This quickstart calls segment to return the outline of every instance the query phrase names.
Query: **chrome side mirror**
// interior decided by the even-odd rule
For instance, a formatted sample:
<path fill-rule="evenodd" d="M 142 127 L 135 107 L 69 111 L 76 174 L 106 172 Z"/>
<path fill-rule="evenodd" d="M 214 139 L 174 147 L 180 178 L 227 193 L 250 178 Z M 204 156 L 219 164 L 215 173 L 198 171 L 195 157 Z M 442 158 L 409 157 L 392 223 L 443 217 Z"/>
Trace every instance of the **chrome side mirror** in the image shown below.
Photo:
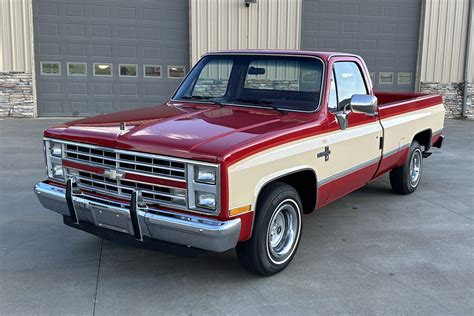
<path fill-rule="evenodd" d="M 356 94 L 351 97 L 350 103 L 350 107 L 353 113 L 359 113 L 369 115 L 369 116 L 373 116 L 377 115 L 377 106 L 378 102 L 377 97 L 376 97 L 372 95 L 362 95 Z"/>

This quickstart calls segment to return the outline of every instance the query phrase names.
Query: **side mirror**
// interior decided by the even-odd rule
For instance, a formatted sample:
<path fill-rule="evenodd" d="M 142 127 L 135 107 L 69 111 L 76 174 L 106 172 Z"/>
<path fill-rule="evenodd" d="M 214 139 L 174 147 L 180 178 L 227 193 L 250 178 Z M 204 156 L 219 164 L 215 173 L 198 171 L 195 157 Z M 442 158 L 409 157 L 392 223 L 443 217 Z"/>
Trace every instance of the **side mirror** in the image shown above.
<path fill-rule="evenodd" d="M 350 107 L 352 111 L 352 112 L 366 114 L 370 116 L 374 116 L 377 115 L 377 106 L 378 102 L 377 97 L 376 97 L 372 95 L 362 95 L 356 94 L 351 97 L 350 103 Z"/>

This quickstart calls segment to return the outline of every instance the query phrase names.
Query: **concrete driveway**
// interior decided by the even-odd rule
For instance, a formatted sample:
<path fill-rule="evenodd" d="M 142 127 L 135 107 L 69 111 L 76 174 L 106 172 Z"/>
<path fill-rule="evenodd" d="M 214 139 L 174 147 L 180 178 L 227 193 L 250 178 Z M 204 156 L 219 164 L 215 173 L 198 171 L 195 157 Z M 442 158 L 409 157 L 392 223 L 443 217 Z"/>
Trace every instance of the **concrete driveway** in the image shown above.
<path fill-rule="evenodd" d="M 474 314 L 474 121 L 446 121 L 446 145 L 425 161 L 421 187 L 411 196 L 400 196 L 392 193 L 386 176 L 305 218 L 302 242 L 295 259 L 287 270 L 273 277 L 263 278 L 248 273 L 239 266 L 233 251 L 194 258 L 187 258 L 117 245 L 63 225 L 61 217 L 41 207 L 32 191 L 33 185 L 45 177 L 41 133 L 47 126 L 64 121 L 55 119 L 20 120 L 0 119 L 0 235 L 0 314 L 178 314 L 325 314 L 332 313 L 381 314 Z"/>

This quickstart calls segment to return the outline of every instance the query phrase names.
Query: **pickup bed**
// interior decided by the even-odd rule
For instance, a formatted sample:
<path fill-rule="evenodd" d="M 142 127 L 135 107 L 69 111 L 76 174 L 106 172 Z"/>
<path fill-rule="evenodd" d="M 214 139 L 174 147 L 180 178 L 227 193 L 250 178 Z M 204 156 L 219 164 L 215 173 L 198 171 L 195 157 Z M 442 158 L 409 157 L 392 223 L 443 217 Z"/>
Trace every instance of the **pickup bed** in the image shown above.
<path fill-rule="evenodd" d="M 35 186 L 35 191 L 43 206 L 61 214 L 65 224 L 109 239 L 147 247 L 153 245 L 220 252 L 235 248 L 240 262 L 249 270 L 262 275 L 272 275 L 284 269 L 294 257 L 301 237 L 303 216 L 363 186 L 374 179 L 388 172 L 393 191 L 400 194 L 413 193 L 419 185 L 422 175 L 423 159 L 429 156 L 431 147 L 441 147 L 443 139 L 444 109 L 441 96 L 410 93 L 374 92 L 366 65 L 359 56 L 342 53 L 295 51 L 239 51 L 212 52 L 204 56 L 189 73 L 170 100 L 162 105 L 82 119 L 48 128 L 43 134 L 48 178 Z"/>

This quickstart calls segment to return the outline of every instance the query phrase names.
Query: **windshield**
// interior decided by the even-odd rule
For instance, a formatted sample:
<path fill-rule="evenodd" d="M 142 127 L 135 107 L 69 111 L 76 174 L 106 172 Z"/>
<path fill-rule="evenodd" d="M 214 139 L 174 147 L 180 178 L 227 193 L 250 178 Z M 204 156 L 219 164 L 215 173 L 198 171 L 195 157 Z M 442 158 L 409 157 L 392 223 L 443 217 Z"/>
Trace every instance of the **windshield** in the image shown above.
<path fill-rule="evenodd" d="M 310 112 L 315 110 L 319 107 L 323 70 L 323 64 L 319 59 L 307 57 L 300 57 L 257 55 L 209 55 L 201 59 L 178 89 L 172 100 L 204 102 L 224 105 L 228 104 L 232 105 L 262 107 L 292 111 L 303 111 Z"/>

